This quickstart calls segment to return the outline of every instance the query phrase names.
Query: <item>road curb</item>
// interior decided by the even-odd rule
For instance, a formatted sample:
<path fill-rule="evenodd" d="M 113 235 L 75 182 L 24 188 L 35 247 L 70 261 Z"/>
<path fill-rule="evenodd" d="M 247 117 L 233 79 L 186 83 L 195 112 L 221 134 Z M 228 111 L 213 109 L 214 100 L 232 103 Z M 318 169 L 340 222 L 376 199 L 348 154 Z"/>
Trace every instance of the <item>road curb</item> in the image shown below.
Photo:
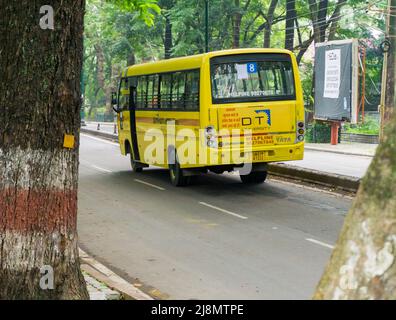
<path fill-rule="evenodd" d="M 268 174 L 292 180 L 301 181 L 326 187 L 335 188 L 339 190 L 356 193 L 360 184 L 360 178 L 324 172 L 316 170 L 303 168 L 295 166 L 280 163 L 278 164 L 269 164 L 269 169 Z M 118 136 L 114 134 L 81 128 L 81 132 L 97 136 L 117 142 L 118 142 Z"/>
<path fill-rule="evenodd" d="M 336 188 L 343 191 L 352 192 L 356 193 L 359 187 L 360 183 L 360 178 L 328 173 L 323 172 L 311 169 L 302 168 L 295 166 L 283 164 L 269 164 L 269 173 L 272 175 L 290 179 L 295 180 L 299 180 L 305 182 L 323 186 L 326 187 Z"/>
<path fill-rule="evenodd" d="M 95 279 L 103 283 L 108 287 L 113 290 L 120 292 L 123 298 L 127 300 L 154 300 L 154 299 L 125 280 L 113 272 L 105 266 L 94 259 L 85 252 L 79 248 L 79 255 L 81 263 L 81 269 Z"/>
<path fill-rule="evenodd" d="M 118 135 L 116 134 L 112 134 L 110 133 L 97 130 L 92 130 L 85 128 L 80 128 L 80 132 L 83 133 L 91 134 L 92 135 L 97 136 L 114 141 L 118 143 Z"/>

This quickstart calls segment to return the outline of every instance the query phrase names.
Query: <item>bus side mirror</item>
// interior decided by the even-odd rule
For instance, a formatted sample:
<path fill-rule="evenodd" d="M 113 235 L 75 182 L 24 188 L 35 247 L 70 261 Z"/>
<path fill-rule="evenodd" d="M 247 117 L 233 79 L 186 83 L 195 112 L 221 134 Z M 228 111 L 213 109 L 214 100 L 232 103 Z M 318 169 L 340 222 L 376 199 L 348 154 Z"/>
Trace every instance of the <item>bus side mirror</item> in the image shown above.
<path fill-rule="evenodd" d="M 118 104 L 117 94 L 116 92 L 112 92 L 111 95 L 111 102 L 113 110 L 117 113 L 119 113 Z"/>

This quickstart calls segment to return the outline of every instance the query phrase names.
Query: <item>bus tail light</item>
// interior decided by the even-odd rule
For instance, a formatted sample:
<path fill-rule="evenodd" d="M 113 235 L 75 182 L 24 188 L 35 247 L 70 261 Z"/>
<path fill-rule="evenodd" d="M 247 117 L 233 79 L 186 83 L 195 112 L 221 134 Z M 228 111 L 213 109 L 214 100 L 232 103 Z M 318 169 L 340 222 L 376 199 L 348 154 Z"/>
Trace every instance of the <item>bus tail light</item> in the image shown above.
<path fill-rule="evenodd" d="M 300 142 L 304 141 L 305 137 L 305 123 L 301 121 L 297 123 L 297 142 Z"/>
<path fill-rule="evenodd" d="M 216 132 L 216 129 L 213 127 L 215 126 L 210 125 L 205 128 L 205 133 L 206 145 L 211 148 L 217 148 L 218 144 Z"/>

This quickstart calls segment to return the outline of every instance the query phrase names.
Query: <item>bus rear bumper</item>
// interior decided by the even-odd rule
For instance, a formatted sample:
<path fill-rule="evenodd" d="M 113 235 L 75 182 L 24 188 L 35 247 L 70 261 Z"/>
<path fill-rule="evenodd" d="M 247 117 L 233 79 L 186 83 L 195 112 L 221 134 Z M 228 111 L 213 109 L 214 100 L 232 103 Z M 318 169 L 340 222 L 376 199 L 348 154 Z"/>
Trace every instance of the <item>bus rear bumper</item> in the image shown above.
<path fill-rule="evenodd" d="M 291 145 L 282 145 L 253 148 L 249 150 L 239 149 L 222 149 L 212 150 L 207 162 L 206 166 L 231 165 L 237 166 L 246 163 L 268 163 L 273 162 L 303 160 L 304 156 L 304 142 Z"/>

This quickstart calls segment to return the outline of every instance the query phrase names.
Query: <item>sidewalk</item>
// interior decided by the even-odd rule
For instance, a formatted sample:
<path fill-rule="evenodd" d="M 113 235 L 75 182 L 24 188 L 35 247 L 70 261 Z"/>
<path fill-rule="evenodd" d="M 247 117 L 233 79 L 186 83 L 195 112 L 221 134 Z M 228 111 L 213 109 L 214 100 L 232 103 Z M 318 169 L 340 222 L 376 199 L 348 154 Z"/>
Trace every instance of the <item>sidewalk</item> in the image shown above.
<path fill-rule="evenodd" d="M 332 145 L 328 143 L 305 143 L 305 149 L 308 150 L 327 152 L 352 155 L 363 156 L 374 157 L 375 153 L 378 146 L 377 144 L 368 144 L 360 143 L 346 142 L 342 142 L 336 145 Z"/>
<path fill-rule="evenodd" d="M 152 300 L 154 299 L 119 276 L 87 254 L 84 250 L 79 249 L 79 254 L 82 272 L 86 282 L 90 300 Z"/>

